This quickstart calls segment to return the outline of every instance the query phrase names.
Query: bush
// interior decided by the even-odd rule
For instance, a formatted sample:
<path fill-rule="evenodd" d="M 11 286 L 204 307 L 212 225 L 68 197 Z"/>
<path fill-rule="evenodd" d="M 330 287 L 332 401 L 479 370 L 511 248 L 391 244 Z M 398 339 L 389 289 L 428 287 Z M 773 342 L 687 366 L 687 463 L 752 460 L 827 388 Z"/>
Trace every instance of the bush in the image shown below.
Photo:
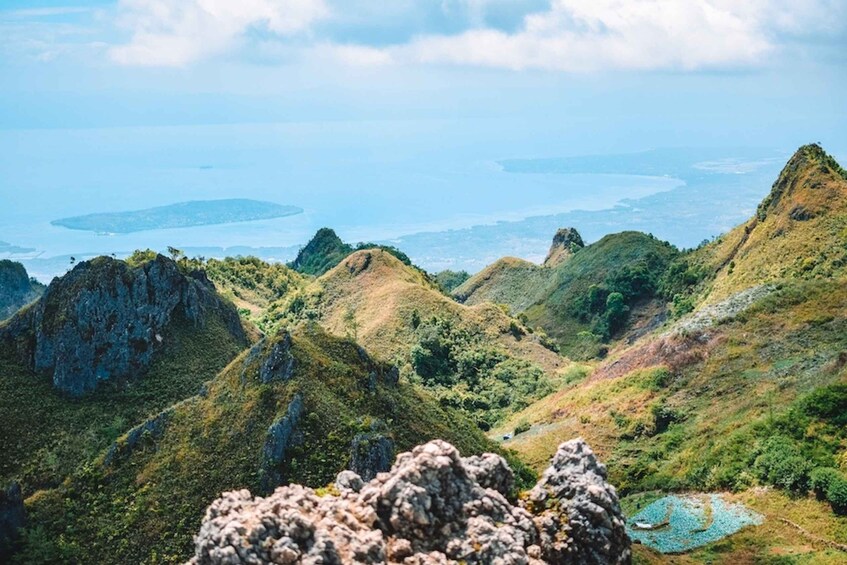
<path fill-rule="evenodd" d="M 528 432 L 531 428 L 531 424 L 526 420 L 521 420 L 516 426 L 514 430 L 514 435 L 516 436 L 522 433 Z"/>
<path fill-rule="evenodd" d="M 807 492 L 809 488 L 809 484 L 811 465 L 807 459 L 801 456 L 792 456 L 777 462 L 770 470 L 768 477 L 770 481 L 773 485 L 795 493 L 803 494 Z"/>
<path fill-rule="evenodd" d="M 654 422 L 654 431 L 656 434 L 665 432 L 671 424 L 679 422 L 683 419 L 683 415 L 676 410 L 668 406 L 663 401 L 650 407 Z"/>
<path fill-rule="evenodd" d="M 827 496 L 827 492 L 831 484 L 838 480 L 844 480 L 842 474 L 836 469 L 828 467 L 817 467 L 810 474 L 810 486 L 819 500 L 826 500 Z"/>
<path fill-rule="evenodd" d="M 618 292 L 612 292 L 607 298 L 605 311 L 603 315 L 603 324 L 606 330 L 606 335 L 609 336 L 615 333 L 622 328 L 627 318 L 629 310 L 623 294 Z"/>
<path fill-rule="evenodd" d="M 811 469 L 811 464 L 808 459 L 802 456 L 796 446 L 789 438 L 782 436 L 777 436 L 768 440 L 761 455 L 755 461 L 754 468 L 760 480 L 769 484 L 797 493 L 803 493 L 809 490 L 809 476 Z"/>
<path fill-rule="evenodd" d="M 843 515 L 847 514 L 847 480 L 845 480 L 843 476 L 840 476 L 836 479 L 831 481 L 826 492 L 826 496 L 831 505 L 833 510 L 836 514 Z"/>
<path fill-rule="evenodd" d="M 830 423 L 839 426 L 847 425 L 847 384 L 836 384 L 819 388 L 811 393 L 800 403 L 803 410 L 807 415 L 828 421 Z"/>

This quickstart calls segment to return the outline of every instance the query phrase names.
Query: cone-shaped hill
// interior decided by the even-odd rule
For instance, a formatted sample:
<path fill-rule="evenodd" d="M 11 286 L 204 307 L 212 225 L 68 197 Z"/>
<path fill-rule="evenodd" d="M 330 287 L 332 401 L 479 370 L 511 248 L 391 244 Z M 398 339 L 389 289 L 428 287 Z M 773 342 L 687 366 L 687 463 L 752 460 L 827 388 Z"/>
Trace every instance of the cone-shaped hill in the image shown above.
<path fill-rule="evenodd" d="M 747 287 L 792 277 L 811 279 L 839 276 L 847 267 L 847 172 L 818 145 L 807 145 L 802 147 L 791 157 L 753 218 L 720 238 L 717 243 L 702 250 L 700 260 L 719 273 L 711 287 L 711 300 L 719 300 Z"/>
<path fill-rule="evenodd" d="M 377 355 L 387 359 L 402 358 L 416 341 L 414 324 L 433 318 L 445 319 L 483 336 L 488 341 L 515 355 L 531 360 L 546 370 L 554 371 L 563 365 L 563 359 L 541 344 L 539 339 L 514 326 L 515 321 L 492 303 L 469 307 L 457 303 L 441 293 L 435 284 L 420 270 L 402 263 L 390 253 L 379 249 L 359 251 L 349 256 L 338 266 L 316 281 L 309 291 L 316 298 L 318 320 L 332 333 L 343 335 L 353 333 L 361 344 Z"/>

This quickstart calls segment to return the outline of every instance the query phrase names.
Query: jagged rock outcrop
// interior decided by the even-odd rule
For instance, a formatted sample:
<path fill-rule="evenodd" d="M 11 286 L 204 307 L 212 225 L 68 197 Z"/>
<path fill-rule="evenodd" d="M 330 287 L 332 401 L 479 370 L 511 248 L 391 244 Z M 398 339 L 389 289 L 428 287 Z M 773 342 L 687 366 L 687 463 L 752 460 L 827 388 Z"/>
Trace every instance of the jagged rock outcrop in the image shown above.
<path fill-rule="evenodd" d="M 491 453 L 487 453 L 480 455 L 463 458 L 462 463 L 471 478 L 484 488 L 494 490 L 509 498 L 513 494 L 515 486 L 514 475 L 507 462 L 501 456 Z"/>
<path fill-rule="evenodd" d="M 22 307 L 38 298 L 44 291 L 44 286 L 30 278 L 22 264 L 8 260 L 0 260 L 0 321 L 10 317 Z"/>
<path fill-rule="evenodd" d="M 340 474 L 336 482 L 340 495 L 319 497 L 312 489 L 296 485 L 279 488 L 268 498 L 255 498 L 246 490 L 226 493 L 210 506 L 196 538 L 194 564 L 229 563 L 323 563 L 490 564 L 494 563 L 535 564 L 621 564 L 630 562 L 630 546 L 614 487 L 605 482 L 605 470 L 582 439 L 563 444 L 540 483 L 536 486 L 526 507 L 513 505 L 497 488 L 485 488 L 482 484 L 504 486 L 513 479 L 504 460 L 493 454 L 463 460 L 456 449 L 446 442 L 435 440 L 399 455 L 390 472 L 382 473 L 366 484 L 350 470 Z"/>
<path fill-rule="evenodd" d="M 349 469 L 357 474 L 365 481 L 371 481 L 378 473 L 390 470 L 395 454 L 394 441 L 384 433 L 372 432 L 363 432 L 356 435 L 351 443 L 351 457 Z"/>
<path fill-rule="evenodd" d="M 630 541 L 625 530 L 625 522 L 615 490 L 606 482 L 607 474 L 605 466 L 597 460 L 589 446 L 583 440 L 571 440 L 560 445 L 551 463 L 536 486 L 530 491 L 526 506 L 539 511 L 535 520 L 540 535 L 540 542 L 549 561 L 556 563 L 621 563 L 621 547 L 629 547 Z"/>
<path fill-rule="evenodd" d="M 290 379 L 293 374 L 295 366 L 295 360 L 291 352 L 291 337 L 288 332 L 284 332 L 282 338 L 273 344 L 270 351 L 262 364 L 259 375 L 262 383 L 267 384 L 274 381 L 279 381 L 284 382 Z M 255 350 L 260 351 L 261 347 Z"/>
<path fill-rule="evenodd" d="M 268 429 L 262 456 L 260 471 L 260 484 L 263 492 L 270 492 L 282 482 L 280 467 L 284 460 L 289 446 L 304 409 L 302 394 L 296 394 L 288 406 L 285 415 L 274 422 Z"/>
<path fill-rule="evenodd" d="M 560 264 L 574 253 L 585 246 L 584 242 L 581 236 L 575 228 L 560 228 L 555 234 L 550 248 L 543 264 L 545 267 L 553 267 Z"/>
<path fill-rule="evenodd" d="M 102 257 L 80 263 L 65 276 L 55 279 L 38 302 L 16 316 L 0 330 L 0 342 L 12 343 L 23 361 L 38 371 L 51 374 L 54 386 L 65 393 L 77 396 L 93 390 L 99 381 L 137 376 L 143 373 L 165 341 L 169 324 L 179 317 L 198 327 L 203 326 L 211 315 L 219 316 L 235 339 L 247 342 L 236 308 L 221 300 L 212 284 L 201 270 L 184 274 L 173 260 L 160 256 L 135 268 L 123 261 Z"/>
<path fill-rule="evenodd" d="M 5 559 L 11 554 L 14 544 L 18 537 L 20 528 L 23 527 L 25 519 L 25 510 L 20 486 L 16 483 L 12 483 L 5 489 L 0 491 L 0 562 L 5 562 Z"/>

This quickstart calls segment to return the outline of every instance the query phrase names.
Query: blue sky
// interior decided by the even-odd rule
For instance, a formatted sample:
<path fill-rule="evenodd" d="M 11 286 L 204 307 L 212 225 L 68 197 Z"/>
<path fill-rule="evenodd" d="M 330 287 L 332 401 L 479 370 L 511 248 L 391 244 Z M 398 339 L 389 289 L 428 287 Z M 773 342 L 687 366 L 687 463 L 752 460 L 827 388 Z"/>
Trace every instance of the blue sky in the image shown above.
<path fill-rule="evenodd" d="M 846 0 L 493 0 L 125 0 L 6 0 L 0 9 L 0 128 L 87 127 L 307 120 L 526 118 L 527 123 L 560 119 L 583 127 L 589 149 L 636 147 L 641 136 L 644 145 L 787 144 L 814 141 L 843 146 L 847 84 L 847 5 Z"/>

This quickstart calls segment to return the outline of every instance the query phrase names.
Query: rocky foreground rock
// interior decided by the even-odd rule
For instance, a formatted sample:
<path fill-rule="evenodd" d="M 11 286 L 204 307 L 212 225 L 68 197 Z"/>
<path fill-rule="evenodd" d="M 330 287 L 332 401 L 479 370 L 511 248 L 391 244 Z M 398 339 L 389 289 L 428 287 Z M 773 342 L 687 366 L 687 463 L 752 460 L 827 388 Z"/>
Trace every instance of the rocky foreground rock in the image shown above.
<path fill-rule="evenodd" d="M 189 564 L 291 563 L 353 564 L 400 563 L 412 565 L 439 564 L 625 564 L 631 561 L 630 544 L 615 489 L 606 482 L 606 470 L 582 439 L 563 443 L 539 482 L 518 505 L 512 504 L 513 474 L 503 458 L 494 454 L 462 459 L 454 446 L 437 439 L 398 456 L 393 467 L 367 483 L 350 470 L 339 474 L 335 487 L 339 494 L 320 496 L 310 488 L 294 485 L 279 488 L 267 498 L 255 497 L 245 490 L 226 493 L 209 507 L 196 540 L 196 552 Z"/>

